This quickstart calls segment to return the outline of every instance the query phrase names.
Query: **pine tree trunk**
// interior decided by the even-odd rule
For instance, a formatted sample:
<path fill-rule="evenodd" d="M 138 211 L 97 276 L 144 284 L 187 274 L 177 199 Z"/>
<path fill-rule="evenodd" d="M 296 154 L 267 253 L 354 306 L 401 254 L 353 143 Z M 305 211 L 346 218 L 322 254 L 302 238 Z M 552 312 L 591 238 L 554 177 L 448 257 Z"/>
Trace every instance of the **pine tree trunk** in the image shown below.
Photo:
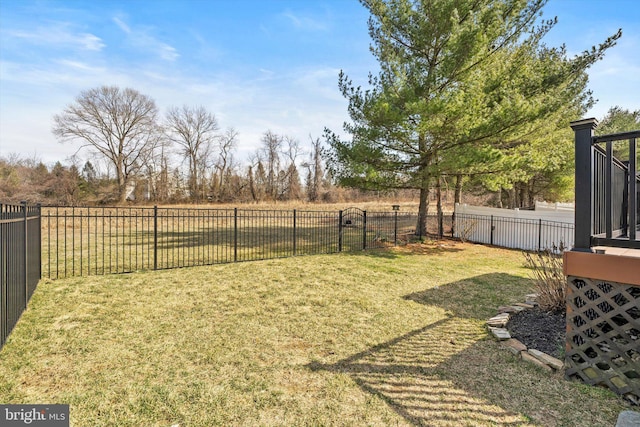
<path fill-rule="evenodd" d="M 535 185 L 535 178 L 534 178 L 527 183 L 527 194 L 528 198 L 527 203 L 529 207 L 533 207 L 535 204 L 535 191 L 534 193 Z"/>
<path fill-rule="evenodd" d="M 516 207 L 517 199 L 517 192 L 514 184 L 514 187 L 508 190 L 509 197 L 508 208 L 512 209 Z"/>
<path fill-rule="evenodd" d="M 419 174 L 421 182 L 420 189 L 419 204 L 418 221 L 416 229 L 416 234 L 421 238 L 427 236 L 427 219 L 429 200 L 430 178 L 428 168 L 431 163 L 431 157 L 427 154 L 423 154 L 421 160 Z M 418 143 L 421 153 L 427 153 L 426 144 L 426 138 L 421 133 Z"/>
<path fill-rule="evenodd" d="M 438 232 L 438 238 L 442 238 L 444 233 L 443 226 L 443 219 L 442 198 L 441 177 L 437 177 L 436 182 L 437 207 Z"/>
<path fill-rule="evenodd" d="M 429 175 L 423 177 L 422 188 L 420 189 L 419 204 L 418 221 L 416 229 L 416 235 L 420 237 L 425 237 L 427 234 L 427 219 L 429 203 Z"/>
<path fill-rule="evenodd" d="M 461 203 L 462 185 L 462 178 L 463 178 L 461 174 L 457 174 L 455 178 L 455 188 L 454 199 L 454 203 Z"/>

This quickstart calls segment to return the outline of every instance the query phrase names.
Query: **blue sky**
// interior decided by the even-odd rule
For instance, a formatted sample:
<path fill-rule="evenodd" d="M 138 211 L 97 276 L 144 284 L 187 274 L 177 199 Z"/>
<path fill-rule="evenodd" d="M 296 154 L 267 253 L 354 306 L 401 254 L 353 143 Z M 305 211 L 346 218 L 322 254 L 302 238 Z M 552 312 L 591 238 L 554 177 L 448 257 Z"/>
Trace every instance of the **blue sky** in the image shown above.
<path fill-rule="evenodd" d="M 63 160 L 75 152 L 77 146 L 58 143 L 51 133 L 52 119 L 83 90 L 104 85 L 131 87 L 155 99 L 162 114 L 171 106 L 202 105 L 215 114 L 222 128 L 234 127 L 238 132 L 238 158 L 244 159 L 259 146 L 261 136 L 266 130 L 295 137 L 305 146 L 311 137 L 321 137 L 324 126 L 339 131 L 347 118 L 346 103 L 337 89 L 337 75 L 341 68 L 357 83 L 366 85 L 368 72 L 377 70 L 377 64 L 369 51 L 366 10 L 355 0 L 201 0 L 55 1 L 1 0 L 0 5 L 0 156 L 16 153 L 26 156 L 35 156 L 47 163 Z M 599 102 L 587 115 L 601 118 L 612 105 L 640 110 L 640 0 L 551 0 L 544 10 L 544 18 L 558 16 L 559 22 L 546 39 L 547 44 L 554 46 L 565 43 L 570 54 L 582 52 L 623 27 L 623 38 L 590 73 L 590 86 Z"/>

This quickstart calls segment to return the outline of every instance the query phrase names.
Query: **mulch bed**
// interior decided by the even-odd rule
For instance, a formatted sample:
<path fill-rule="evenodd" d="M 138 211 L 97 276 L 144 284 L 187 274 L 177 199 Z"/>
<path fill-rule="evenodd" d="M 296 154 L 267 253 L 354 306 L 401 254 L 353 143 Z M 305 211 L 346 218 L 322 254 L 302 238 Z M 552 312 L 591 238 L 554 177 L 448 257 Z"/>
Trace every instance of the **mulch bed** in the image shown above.
<path fill-rule="evenodd" d="M 506 326 L 512 337 L 520 341 L 528 348 L 536 349 L 557 358 L 562 360 L 564 356 L 565 336 L 565 314 L 548 313 L 536 307 L 512 314 Z"/>

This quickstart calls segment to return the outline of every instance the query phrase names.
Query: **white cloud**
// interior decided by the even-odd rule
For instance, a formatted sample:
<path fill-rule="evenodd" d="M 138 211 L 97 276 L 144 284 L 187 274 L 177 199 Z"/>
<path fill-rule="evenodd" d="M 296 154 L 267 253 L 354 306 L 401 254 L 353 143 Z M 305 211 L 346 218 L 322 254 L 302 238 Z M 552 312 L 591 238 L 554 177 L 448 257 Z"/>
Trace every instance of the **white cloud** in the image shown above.
<path fill-rule="evenodd" d="M 86 50 L 100 51 L 105 45 L 100 38 L 94 35 L 88 33 L 84 33 L 79 41 L 83 45 Z"/>
<path fill-rule="evenodd" d="M 17 30 L 10 30 L 4 31 L 5 35 L 11 38 L 25 41 L 34 45 L 68 47 L 91 51 L 100 51 L 106 46 L 102 39 L 94 34 L 82 32 L 77 32 L 73 31 L 70 24 L 64 23 L 57 23 L 49 27 L 38 27 L 31 31 Z"/>
<path fill-rule="evenodd" d="M 127 35 L 128 39 L 132 45 L 144 51 L 149 52 L 158 56 L 162 59 L 166 61 L 172 62 L 178 59 L 180 56 L 176 48 L 166 43 L 160 41 L 150 34 L 151 29 L 147 28 L 137 28 L 129 26 L 121 17 L 113 17 L 112 19 L 115 24 Z"/>
<path fill-rule="evenodd" d="M 338 89 L 338 76 L 341 69 L 327 67 L 326 68 L 312 69 L 300 72 L 299 75 L 295 78 L 294 83 L 297 86 L 302 87 L 313 95 L 313 98 L 323 98 L 329 100 L 336 101 L 344 99 Z"/>
<path fill-rule="evenodd" d="M 310 31 L 325 31 L 329 29 L 325 21 L 322 21 L 314 17 L 306 16 L 299 14 L 297 14 L 289 10 L 287 10 L 281 14 L 283 17 L 287 18 L 296 29 Z"/>
<path fill-rule="evenodd" d="M 90 65 L 90 64 L 78 61 L 63 59 L 56 61 L 62 66 L 67 68 L 71 68 L 83 72 L 98 73 L 102 73 L 106 70 L 102 67 L 99 67 Z"/>
<path fill-rule="evenodd" d="M 195 45 L 197 49 L 197 58 L 201 61 L 212 61 L 210 62 L 218 61 L 224 54 L 224 49 L 214 44 L 212 44 L 212 40 L 204 37 L 198 32 L 189 28 L 188 33 L 192 36 L 196 43 Z"/>
<path fill-rule="evenodd" d="M 11 83 L 10 87 L 16 91 L 35 91 L 41 94 L 44 89 L 48 95 L 55 92 L 77 91 L 104 84 L 129 85 L 132 81 L 128 70 L 122 70 L 101 65 L 84 62 L 73 59 L 59 59 L 43 64 L 0 61 L 0 71 L 2 83 Z M 13 101 L 20 101 L 19 96 Z M 2 98 L 7 99 L 6 92 Z M 73 97 L 77 94 L 72 92 Z"/>
<path fill-rule="evenodd" d="M 275 74 L 275 72 L 271 70 L 263 68 L 259 68 L 259 72 L 266 78 L 270 78 L 274 76 Z"/>
<path fill-rule="evenodd" d="M 180 56 L 176 49 L 175 48 L 171 46 L 166 44 L 160 43 L 158 46 L 158 51 L 161 58 L 168 61 L 174 61 Z"/>
<path fill-rule="evenodd" d="M 119 18 L 118 17 L 114 17 L 113 20 L 116 25 L 124 32 L 127 34 L 131 34 L 131 30 L 130 27 Z"/>

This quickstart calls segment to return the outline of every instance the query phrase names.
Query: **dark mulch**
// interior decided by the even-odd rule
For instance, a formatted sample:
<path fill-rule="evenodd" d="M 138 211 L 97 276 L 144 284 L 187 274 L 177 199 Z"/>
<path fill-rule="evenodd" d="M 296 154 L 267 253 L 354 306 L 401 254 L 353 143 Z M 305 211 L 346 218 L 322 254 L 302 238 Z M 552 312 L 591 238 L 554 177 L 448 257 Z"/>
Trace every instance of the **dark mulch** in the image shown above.
<path fill-rule="evenodd" d="M 564 313 L 558 314 L 552 313 L 548 313 L 536 307 L 533 309 L 527 309 L 511 315 L 507 328 L 513 338 L 517 339 L 529 348 L 533 348 L 560 359 L 564 358 L 565 334 L 565 317 Z"/>

